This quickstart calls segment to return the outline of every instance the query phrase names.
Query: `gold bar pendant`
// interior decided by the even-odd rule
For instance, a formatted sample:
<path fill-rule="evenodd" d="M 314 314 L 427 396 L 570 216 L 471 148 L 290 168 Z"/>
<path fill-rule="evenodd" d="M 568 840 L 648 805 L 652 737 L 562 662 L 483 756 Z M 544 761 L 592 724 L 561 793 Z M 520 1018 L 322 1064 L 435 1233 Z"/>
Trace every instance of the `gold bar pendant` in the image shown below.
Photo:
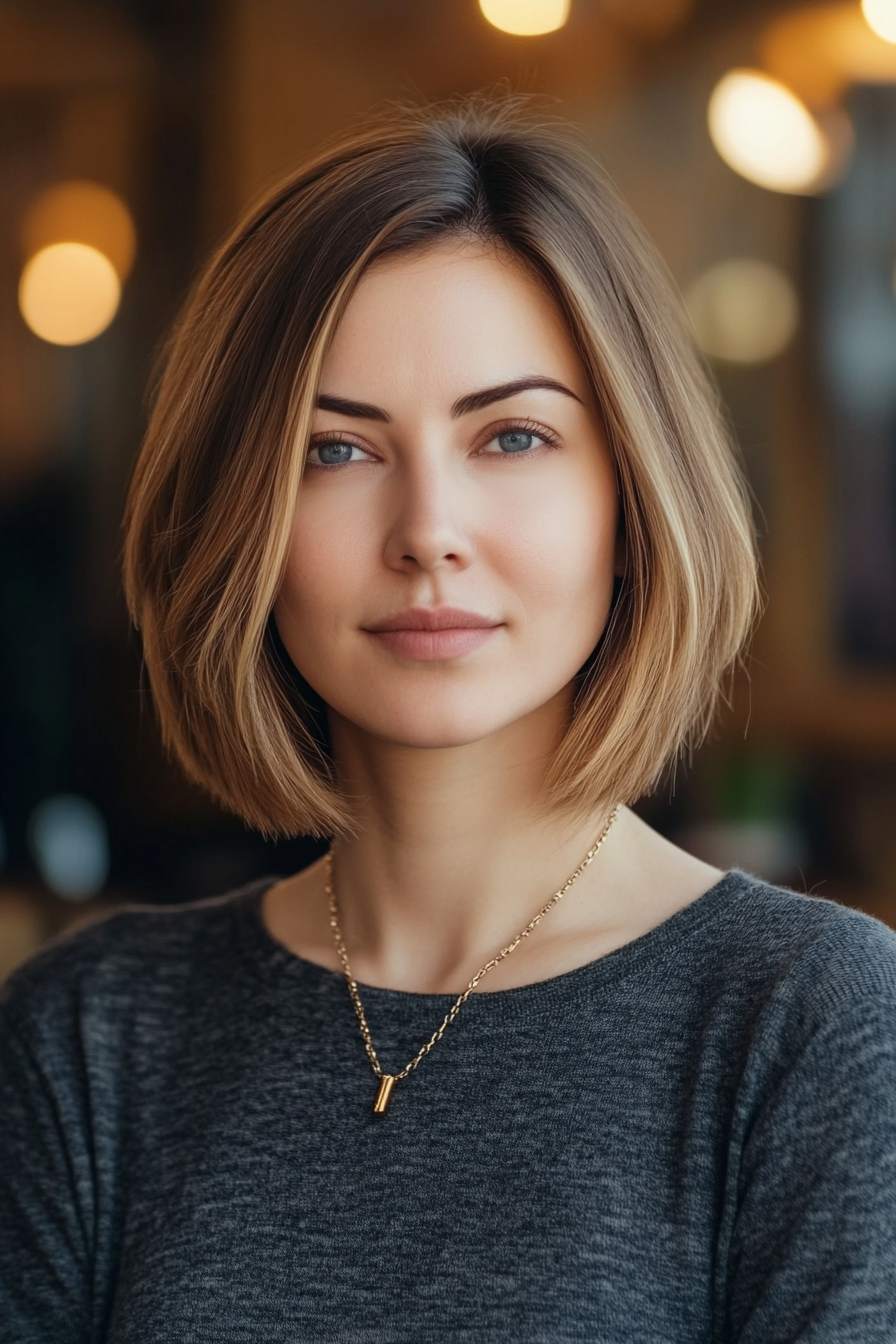
<path fill-rule="evenodd" d="M 392 1090 L 396 1081 L 396 1077 L 389 1075 L 382 1075 L 378 1094 L 375 1102 L 374 1109 L 374 1114 L 382 1114 L 387 1110 Z"/>

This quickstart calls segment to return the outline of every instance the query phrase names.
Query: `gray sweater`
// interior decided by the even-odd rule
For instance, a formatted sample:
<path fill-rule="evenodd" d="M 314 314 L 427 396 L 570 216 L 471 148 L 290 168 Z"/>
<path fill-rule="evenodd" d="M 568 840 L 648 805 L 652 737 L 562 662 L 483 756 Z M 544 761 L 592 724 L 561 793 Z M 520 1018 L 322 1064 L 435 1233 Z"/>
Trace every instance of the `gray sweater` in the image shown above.
<path fill-rule="evenodd" d="M 537 985 L 473 996 L 432 1054 L 396 1090 L 386 1115 L 372 1115 L 375 1085 L 343 978 L 291 954 L 269 936 L 258 912 L 263 882 L 225 898 L 179 909 L 131 909 L 43 951 L 15 975 L 5 991 L 0 1032 L 0 1338 L 4 1344 L 187 1344 L 544 1342 L 893 1344 L 896 1339 L 896 936 L 870 918 L 733 873 L 667 922 L 607 957 Z M 397 1071 L 437 1026 L 450 999 L 367 988 L 362 992 L 379 1058 Z"/>

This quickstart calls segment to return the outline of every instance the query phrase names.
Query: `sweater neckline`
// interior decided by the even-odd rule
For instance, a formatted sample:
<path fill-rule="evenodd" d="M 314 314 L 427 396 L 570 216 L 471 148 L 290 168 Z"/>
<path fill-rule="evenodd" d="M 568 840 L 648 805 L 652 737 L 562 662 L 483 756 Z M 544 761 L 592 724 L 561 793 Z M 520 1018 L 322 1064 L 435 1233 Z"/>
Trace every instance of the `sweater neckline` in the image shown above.
<path fill-rule="evenodd" d="M 486 1005 L 490 1014 L 505 1008 L 548 1006 L 584 990 L 592 991 L 644 970 L 660 971 L 683 945 L 689 942 L 708 925 L 722 919 L 757 880 L 736 869 L 724 874 L 711 888 L 643 934 L 596 959 L 552 977 L 523 985 L 471 996 L 464 1008 L 465 1015 Z M 235 893 L 232 908 L 238 938 L 246 959 L 255 973 L 267 981 L 300 981 L 320 994 L 332 991 L 346 994 L 344 975 L 294 953 L 272 935 L 264 921 L 261 906 L 264 893 L 281 878 L 273 876 L 255 882 Z M 373 986 L 357 982 L 365 1002 L 438 1008 L 453 1001 L 456 996 Z"/>

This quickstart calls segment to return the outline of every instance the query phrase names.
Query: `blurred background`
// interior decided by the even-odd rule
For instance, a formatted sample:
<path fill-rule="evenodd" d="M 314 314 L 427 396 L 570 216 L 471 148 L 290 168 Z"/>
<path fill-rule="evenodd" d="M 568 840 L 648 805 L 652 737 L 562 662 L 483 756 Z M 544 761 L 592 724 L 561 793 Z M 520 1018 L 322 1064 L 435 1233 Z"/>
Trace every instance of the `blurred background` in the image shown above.
<path fill-rule="evenodd" d="M 195 791 L 164 758 L 120 591 L 119 524 L 128 478 L 141 438 L 147 382 L 167 329 L 202 257 L 248 204 L 325 138 L 389 99 L 436 99 L 500 84 L 544 96 L 550 109 L 578 125 L 653 237 L 686 300 L 697 336 L 713 362 L 753 487 L 768 599 L 747 672 L 737 678 L 714 739 L 640 810 L 663 830 L 709 859 L 859 907 L 896 926 L 896 0 L 808 5 L 725 0 L 271 0 L 0 0 L 0 976 L 53 933 L 129 901 L 174 902 L 215 894 L 266 873 L 292 871 L 319 852 L 311 842 L 267 845 Z"/>

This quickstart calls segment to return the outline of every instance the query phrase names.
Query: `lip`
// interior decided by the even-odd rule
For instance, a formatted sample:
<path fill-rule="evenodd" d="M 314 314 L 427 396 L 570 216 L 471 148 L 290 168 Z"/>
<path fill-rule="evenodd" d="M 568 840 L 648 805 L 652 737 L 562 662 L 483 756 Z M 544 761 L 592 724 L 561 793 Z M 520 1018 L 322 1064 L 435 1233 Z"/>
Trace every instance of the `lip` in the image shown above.
<path fill-rule="evenodd" d="M 502 623 L 477 613 L 458 608 L 448 607 L 437 608 L 412 608 L 374 622 L 364 628 L 371 633 L 406 631 L 442 631 L 454 629 L 480 629 L 495 628 Z"/>
<path fill-rule="evenodd" d="M 442 607 L 438 608 L 412 608 L 378 620 L 365 627 L 365 631 L 396 654 L 418 661 L 433 661 L 454 658 L 480 647 L 504 624 L 477 613 L 458 608 Z"/>

